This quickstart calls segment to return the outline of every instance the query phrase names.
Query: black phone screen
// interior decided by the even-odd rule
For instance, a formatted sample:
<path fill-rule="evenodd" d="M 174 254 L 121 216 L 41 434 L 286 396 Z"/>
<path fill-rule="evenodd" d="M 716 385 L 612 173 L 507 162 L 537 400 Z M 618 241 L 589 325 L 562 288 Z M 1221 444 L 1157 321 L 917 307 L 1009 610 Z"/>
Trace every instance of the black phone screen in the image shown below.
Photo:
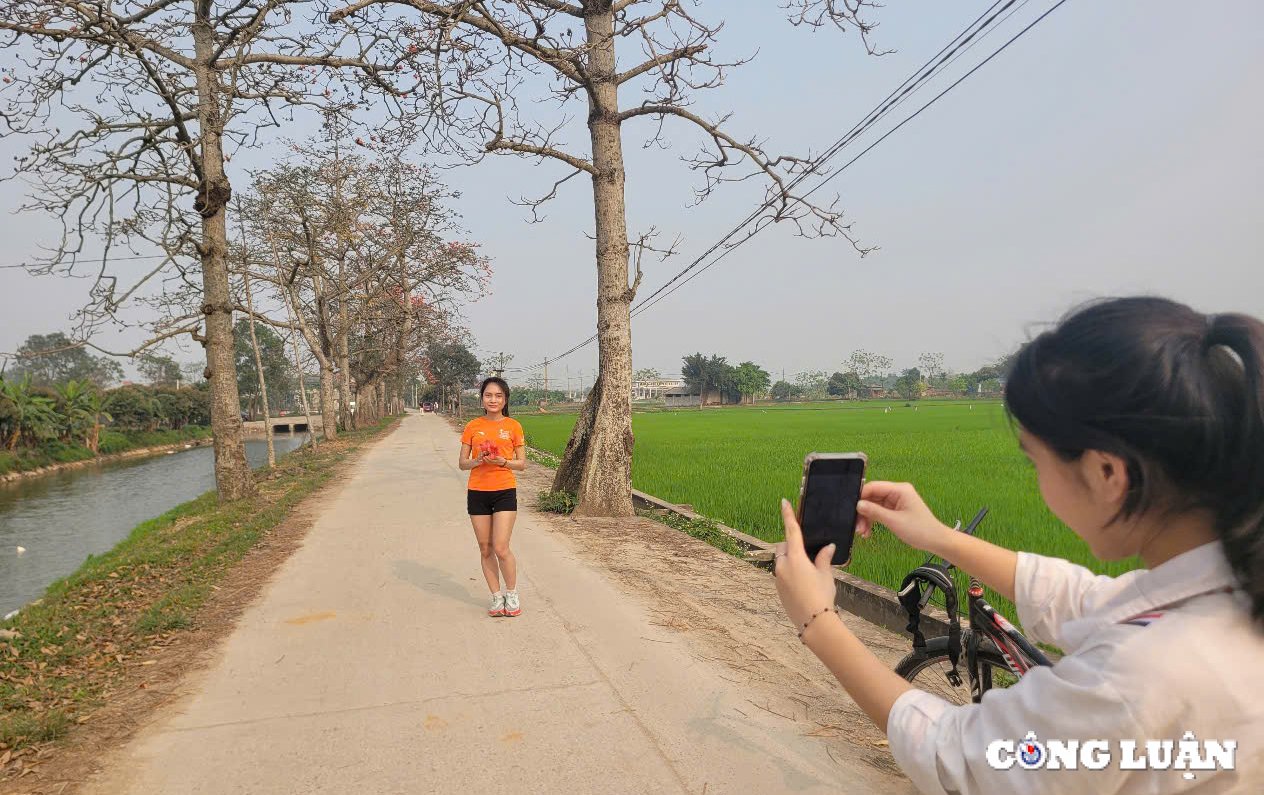
<path fill-rule="evenodd" d="M 833 564 L 840 565 L 849 561 L 857 517 L 856 506 L 859 500 L 864 473 L 864 462 L 859 459 L 819 459 L 811 462 L 806 477 L 801 512 L 801 525 L 806 551 L 813 559 L 822 548 L 831 543 L 837 544 L 833 559 Z"/>

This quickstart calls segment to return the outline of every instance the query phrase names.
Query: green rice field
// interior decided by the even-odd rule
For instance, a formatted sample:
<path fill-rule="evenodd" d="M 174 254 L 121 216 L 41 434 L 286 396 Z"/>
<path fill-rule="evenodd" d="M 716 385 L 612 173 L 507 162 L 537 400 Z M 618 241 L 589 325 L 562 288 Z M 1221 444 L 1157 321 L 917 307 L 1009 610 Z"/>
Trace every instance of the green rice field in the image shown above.
<path fill-rule="evenodd" d="M 978 535 L 1005 547 L 1061 557 L 1106 574 L 1119 574 L 1141 565 L 1138 560 L 1104 563 L 1094 561 L 1086 545 L 1049 512 L 1039 494 L 1034 469 L 1017 447 L 1017 440 L 1000 402 L 921 401 L 908 408 L 903 402 L 847 402 L 816 404 L 784 404 L 633 413 L 635 441 L 633 483 L 636 488 L 678 504 L 692 504 L 697 512 L 771 542 L 782 539 L 779 502 L 783 496 L 796 502 L 804 457 L 811 452 L 865 452 L 869 459 L 868 479 L 910 481 L 944 523 L 968 522 L 981 506 L 991 509 Z M 849 572 L 892 589 L 926 557 L 881 530 L 869 540 L 856 539 Z M 576 415 L 523 414 L 514 416 L 523 424 L 530 445 L 558 454 L 563 451 Z M 1012 605 L 991 593 L 995 605 L 1013 616 Z"/>

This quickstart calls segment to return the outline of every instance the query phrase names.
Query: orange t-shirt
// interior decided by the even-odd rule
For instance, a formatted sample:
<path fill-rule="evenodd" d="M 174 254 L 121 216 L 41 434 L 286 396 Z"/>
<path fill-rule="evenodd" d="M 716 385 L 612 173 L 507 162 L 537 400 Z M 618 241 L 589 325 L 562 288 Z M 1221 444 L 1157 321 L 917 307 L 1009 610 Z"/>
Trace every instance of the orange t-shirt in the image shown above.
<path fill-rule="evenodd" d="M 494 444 L 498 455 L 511 460 L 517 447 L 526 446 L 522 426 L 514 419 L 507 417 L 494 421 L 479 417 L 472 420 L 466 425 L 461 437 L 462 443 L 471 447 L 470 458 L 476 458 L 481 444 L 488 441 Z M 516 488 L 516 479 L 513 471 L 501 466 L 485 463 L 470 471 L 468 489 L 476 491 L 496 491 Z"/>

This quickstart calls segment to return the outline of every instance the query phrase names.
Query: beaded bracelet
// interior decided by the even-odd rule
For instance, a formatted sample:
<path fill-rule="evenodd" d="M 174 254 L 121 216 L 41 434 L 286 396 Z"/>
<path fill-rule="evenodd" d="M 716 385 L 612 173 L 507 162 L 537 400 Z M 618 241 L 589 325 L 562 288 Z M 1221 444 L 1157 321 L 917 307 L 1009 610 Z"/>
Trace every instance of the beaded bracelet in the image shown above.
<path fill-rule="evenodd" d="M 837 613 L 838 609 L 837 606 L 830 606 L 815 613 L 806 621 L 798 632 L 798 636 L 801 642 L 808 626 L 819 616 L 832 610 Z"/>

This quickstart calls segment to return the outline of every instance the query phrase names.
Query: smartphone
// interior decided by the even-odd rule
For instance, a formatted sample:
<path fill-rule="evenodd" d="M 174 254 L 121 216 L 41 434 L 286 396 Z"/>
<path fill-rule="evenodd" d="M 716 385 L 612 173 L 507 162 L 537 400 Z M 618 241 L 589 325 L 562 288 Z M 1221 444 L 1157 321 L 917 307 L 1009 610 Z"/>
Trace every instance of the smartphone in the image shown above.
<path fill-rule="evenodd" d="M 806 455 L 798 509 L 798 519 L 802 531 L 807 554 L 814 560 L 819 551 L 831 543 L 837 544 L 831 564 L 842 566 L 849 565 L 857 518 L 857 507 L 867 466 L 867 456 L 863 453 L 813 453 Z"/>

